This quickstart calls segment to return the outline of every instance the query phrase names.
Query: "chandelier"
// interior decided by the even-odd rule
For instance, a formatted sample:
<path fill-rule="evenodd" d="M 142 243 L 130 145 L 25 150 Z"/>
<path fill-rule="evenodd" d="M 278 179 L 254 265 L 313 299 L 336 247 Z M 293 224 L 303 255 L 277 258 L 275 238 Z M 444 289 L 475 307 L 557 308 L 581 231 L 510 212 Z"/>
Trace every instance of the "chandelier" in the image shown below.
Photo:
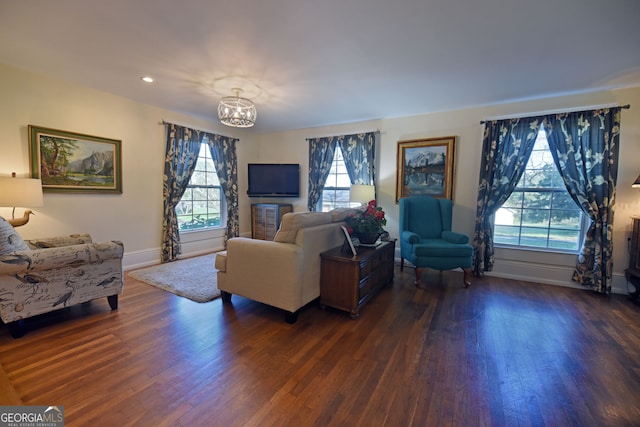
<path fill-rule="evenodd" d="M 218 116 L 221 122 L 227 126 L 245 128 L 251 127 L 255 124 L 256 116 L 256 108 L 254 104 L 251 100 L 239 96 L 243 89 L 234 88 L 230 90 L 235 93 L 235 96 L 228 96 L 221 99 L 218 106 Z"/>

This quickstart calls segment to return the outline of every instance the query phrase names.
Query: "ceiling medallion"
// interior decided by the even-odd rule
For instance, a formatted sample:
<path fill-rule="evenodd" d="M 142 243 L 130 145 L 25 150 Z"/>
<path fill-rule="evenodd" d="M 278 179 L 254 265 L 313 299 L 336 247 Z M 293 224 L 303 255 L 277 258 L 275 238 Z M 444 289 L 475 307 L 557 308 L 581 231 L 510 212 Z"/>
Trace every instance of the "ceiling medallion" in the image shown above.
<path fill-rule="evenodd" d="M 218 107 L 218 116 L 221 122 L 227 126 L 245 128 L 254 126 L 256 118 L 256 108 L 254 104 L 251 100 L 239 96 L 243 89 L 235 88 L 230 90 L 236 94 L 232 96 L 223 97 L 220 101 Z"/>

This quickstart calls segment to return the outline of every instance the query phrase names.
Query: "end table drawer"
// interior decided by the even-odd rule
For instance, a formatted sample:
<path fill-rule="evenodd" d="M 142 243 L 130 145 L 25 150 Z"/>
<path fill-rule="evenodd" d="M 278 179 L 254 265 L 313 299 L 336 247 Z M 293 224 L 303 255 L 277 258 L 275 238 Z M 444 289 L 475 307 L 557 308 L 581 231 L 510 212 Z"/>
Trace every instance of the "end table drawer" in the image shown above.
<path fill-rule="evenodd" d="M 359 315 L 360 308 L 364 304 L 384 286 L 393 281 L 395 239 L 383 243 L 375 248 L 360 248 L 357 256 L 353 257 L 349 254 L 344 254 L 340 246 L 320 254 L 321 260 L 321 271 L 320 302 L 321 306 L 329 306 L 350 312 L 352 318 L 356 319 Z"/>
<path fill-rule="evenodd" d="M 367 276 L 360 281 L 359 286 L 358 300 L 359 302 L 371 292 L 372 288 L 372 281 L 371 281 L 369 276 Z"/>
<path fill-rule="evenodd" d="M 371 263 L 369 260 L 365 260 L 360 263 L 360 277 L 368 276 L 370 274 L 371 270 Z"/>

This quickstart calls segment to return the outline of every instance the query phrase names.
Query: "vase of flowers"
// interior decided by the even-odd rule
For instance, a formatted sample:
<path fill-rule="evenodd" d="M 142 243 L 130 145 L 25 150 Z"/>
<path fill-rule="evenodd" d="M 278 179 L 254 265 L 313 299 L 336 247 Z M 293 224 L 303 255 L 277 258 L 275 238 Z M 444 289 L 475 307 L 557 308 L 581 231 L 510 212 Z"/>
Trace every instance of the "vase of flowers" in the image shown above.
<path fill-rule="evenodd" d="M 385 213 L 383 209 L 377 205 L 376 200 L 371 200 L 364 210 L 360 210 L 346 218 L 347 228 L 350 235 L 357 237 L 360 242 L 364 244 L 374 244 L 384 231 L 383 227 L 386 223 Z"/>

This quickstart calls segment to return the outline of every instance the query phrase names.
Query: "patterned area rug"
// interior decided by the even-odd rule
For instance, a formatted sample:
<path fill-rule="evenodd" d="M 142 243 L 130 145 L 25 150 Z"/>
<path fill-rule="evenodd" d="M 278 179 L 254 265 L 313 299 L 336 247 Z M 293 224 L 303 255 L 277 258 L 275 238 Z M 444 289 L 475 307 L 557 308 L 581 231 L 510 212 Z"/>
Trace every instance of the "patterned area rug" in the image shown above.
<path fill-rule="evenodd" d="M 214 266 L 215 258 L 215 253 L 183 259 L 129 272 L 127 274 L 135 279 L 175 294 L 201 303 L 210 301 L 220 296 L 220 292 L 217 287 L 217 271 Z"/>

